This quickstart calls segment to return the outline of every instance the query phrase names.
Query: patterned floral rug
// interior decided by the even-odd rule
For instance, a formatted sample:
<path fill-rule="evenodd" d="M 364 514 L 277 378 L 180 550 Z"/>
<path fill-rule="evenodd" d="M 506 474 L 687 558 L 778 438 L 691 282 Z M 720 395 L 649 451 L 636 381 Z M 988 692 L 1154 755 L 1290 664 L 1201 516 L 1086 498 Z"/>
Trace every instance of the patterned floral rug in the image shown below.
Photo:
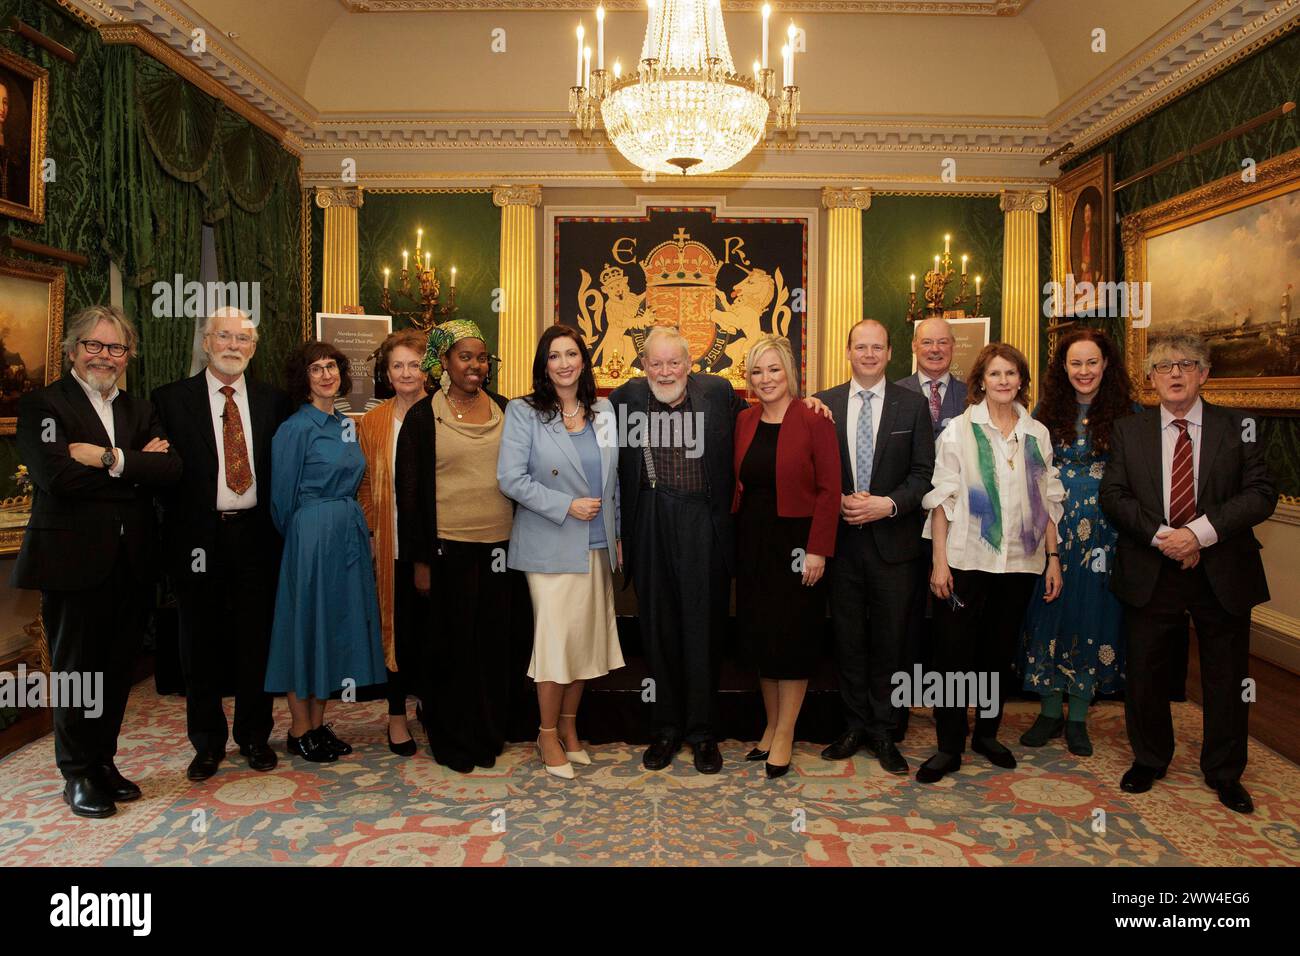
<path fill-rule="evenodd" d="M 1071 757 L 1060 742 L 1033 752 L 1014 743 L 1037 709 L 1031 704 L 1011 704 L 1002 735 L 1021 759 L 1017 771 L 1002 771 L 972 756 L 957 774 L 932 787 L 887 774 L 868 756 L 841 763 L 821 760 L 816 746 L 799 745 L 790 775 L 768 782 L 760 764 L 742 760 L 752 742 L 726 741 L 724 772 L 713 777 L 695 774 L 686 750 L 668 771 L 649 773 L 640 767 L 641 748 L 622 745 L 589 748 L 595 762 L 569 783 L 546 776 L 531 746 L 512 745 L 493 769 L 464 777 L 434 764 L 424 751 L 410 759 L 390 754 L 384 740 L 384 702 L 331 706 L 336 730 L 357 752 L 329 766 L 284 757 L 274 773 L 251 772 L 233 747 L 215 778 L 193 785 L 184 776 L 192 752 L 184 734 L 184 700 L 157 697 L 148 681 L 134 688 L 117 765 L 145 794 L 103 822 L 75 819 L 63 804 L 49 736 L 0 761 L 0 865 L 437 865 L 442 866 L 571 865 L 792 865 L 796 866 L 1225 865 L 1294 866 L 1300 863 L 1300 768 L 1252 740 L 1245 783 L 1255 799 L 1256 814 L 1244 817 L 1224 809 L 1198 776 L 1201 712 L 1194 704 L 1174 705 L 1179 748 L 1167 779 L 1137 798 L 1120 792 L 1117 782 L 1130 761 L 1121 705 L 1100 703 L 1089 724 L 1097 753 L 1087 760 Z M 914 768 L 932 751 L 933 724 L 918 711 L 901 749 Z M 282 748 L 289 715 L 280 701 L 273 744 Z"/>

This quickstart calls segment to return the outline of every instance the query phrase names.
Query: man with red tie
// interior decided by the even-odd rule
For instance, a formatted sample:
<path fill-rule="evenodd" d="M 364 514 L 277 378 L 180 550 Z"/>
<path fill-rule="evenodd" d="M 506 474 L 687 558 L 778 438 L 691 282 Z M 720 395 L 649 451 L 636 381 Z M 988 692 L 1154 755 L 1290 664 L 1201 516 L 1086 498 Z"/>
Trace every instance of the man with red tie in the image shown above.
<path fill-rule="evenodd" d="M 250 381 L 245 373 L 257 346 L 257 328 L 248 316 L 235 307 L 221 307 L 206 319 L 202 345 L 208 365 L 196 375 L 158 388 L 151 398 L 184 463 L 184 481 L 162 494 L 165 568 L 177 597 L 181 662 L 186 684 L 188 736 L 196 752 L 186 774 L 191 781 L 211 778 L 224 756 L 229 731 L 221 698 L 232 688 L 235 692 L 233 738 L 252 770 L 269 771 L 278 762 L 267 741 L 272 728 L 272 696 L 263 691 L 282 543 L 269 518 L 271 438 L 292 409 L 287 396 L 269 384 Z"/>
<path fill-rule="evenodd" d="M 1125 712 L 1134 763 L 1120 783 L 1125 792 L 1143 793 L 1164 776 L 1175 746 L 1168 690 L 1174 648 L 1189 611 L 1196 630 L 1204 692 L 1204 739 L 1199 766 L 1224 805 L 1239 813 L 1253 812 L 1252 800 L 1240 781 L 1247 762 L 1248 708 L 1242 691 L 1248 668 L 1251 608 L 1270 599 L 1258 542 L 1251 529 L 1271 516 L 1278 498 L 1253 430 L 1239 413 L 1210 404 L 1198 395 L 1211 370 L 1208 349 L 1197 335 L 1174 335 L 1151 344 L 1145 367 L 1160 400 L 1159 406 L 1115 422 L 1111 457 L 1100 490 L 1101 506 L 1121 532 L 1110 586 L 1125 605 L 1128 661 Z"/>

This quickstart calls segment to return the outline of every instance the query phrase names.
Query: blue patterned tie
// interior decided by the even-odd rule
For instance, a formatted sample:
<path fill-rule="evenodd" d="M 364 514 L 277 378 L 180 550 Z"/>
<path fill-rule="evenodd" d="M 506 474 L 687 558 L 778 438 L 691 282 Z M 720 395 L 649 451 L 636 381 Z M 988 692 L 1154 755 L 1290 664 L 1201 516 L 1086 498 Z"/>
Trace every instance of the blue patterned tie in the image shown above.
<path fill-rule="evenodd" d="M 863 402 L 857 421 L 856 436 L 856 491 L 869 491 L 874 453 L 871 400 L 874 396 L 871 391 L 863 390 L 859 394 Z"/>

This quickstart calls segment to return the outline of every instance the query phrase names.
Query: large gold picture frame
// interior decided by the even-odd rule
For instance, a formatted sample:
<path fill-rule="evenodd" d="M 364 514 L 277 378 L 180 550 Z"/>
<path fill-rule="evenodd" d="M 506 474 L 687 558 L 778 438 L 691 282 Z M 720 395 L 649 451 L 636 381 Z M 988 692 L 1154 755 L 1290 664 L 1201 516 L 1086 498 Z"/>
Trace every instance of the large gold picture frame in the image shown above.
<path fill-rule="evenodd" d="M 3 134 L 0 150 L 0 215 L 43 224 L 45 217 L 45 181 L 43 175 L 47 144 L 49 78 L 47 70 L 4 48 L 0 48 L 0 84 L 5 102 L 0 107 L 0 130 Z"/>
<path fill-rule="evenodd" d="M 1113 241 L 1113 156 L 1105 152 L 1063 176 L 1051 186 L 1052 234 L 1052 275 L 1058 289 L 1073 288 L 1084 282 L 1094 284 L 1114 280 L 1115 265 Z M 1059 322 L 1075 319 L 1076 303 L 1082 310 L 1095 309 L 1099 304 L 1095 296 L 1069 302 L 1064 295 L 1055 310 Z M 1073 275 L 1073 285 L 1067 283 L 1067 275 Z"/>
<path fill-rule="evenodd" d="M 1135 389 L 1145 405 L 1158 400 L 1144 371 L 1148 339 L 1169 332 L 1195 332 L 1205 337 L 1211 348 L 1211 376 L 1202 391 L 1211 401 L 1227 406 L 1265 410 L 1300 410 L 1300 320 L 1291 301 L 1300 290 L 1300 259 L 1289 252 L 1300 239 L 1300 148 L 1258 164 L 1251 176 L 1238 172 L 1125 217 L 1121 226 L 1127 282 L 1150 283 L 1145 320 L 1128 324 L 1126 358 Z M 1262 268 L 1268 268 L 1262 279 L 1254 275 Z"/>
<path fill-rule="evenodd" d="M 20 259 L 0 257 L 0 359 L 0 435 L 13 435 L 16 431 L 16 404 L 22 394 L 48 384 L 60 377 L 62 369 L 61 346 L 66 288 L 66 275 L 62 268 Z"/>

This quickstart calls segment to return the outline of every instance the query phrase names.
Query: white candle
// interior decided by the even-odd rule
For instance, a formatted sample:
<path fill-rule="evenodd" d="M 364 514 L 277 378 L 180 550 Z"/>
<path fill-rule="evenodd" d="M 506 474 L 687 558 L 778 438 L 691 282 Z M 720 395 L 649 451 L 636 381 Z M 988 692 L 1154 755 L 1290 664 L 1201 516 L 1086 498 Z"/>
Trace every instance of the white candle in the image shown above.
<path fill-rule="evenodd" d="M 980 287 L 982 279 L 978 274 L 975 278 L 976 294 L 978 295 L 980 291 Z"/>
<path fill-rule="evenodd" d="M 769 26 L 769 20 L 771 12 L 771 6 L 765 3 L 762 8 L 762 35 L 761 58 L 762 69 L 768 69 Z"/>
<path fill-rule="evenodd" d="M 968 255 L 963 254 L 961 258 L 962 265 L 961 272 L 963 276 L 967 275 L 967 265 Z"/>
<path fill-rule="evenodd" d="M 950 254 L 950 235 L 946 234 L 944 237 L 945 245 L 945 255 Z"/>
<path fill-rule="evenodd" d="M 797 31 L 793 23 L 791 23 L 788 29 L 789 47 L 790 51 L 789 58 L 788 78 L 786 84 L 788 86 L 795 86 L 795 39 Z"/>
<path fill-rule="evenodd" d="M 589 84 L 591 56 L 591 51 L 590 47 L 584 47 L 583 54 L 583 71 L 582 86 L 586 88 Z"/>
<path fill-rule="evenodd" d="M 456 283 L 456 275 L 457 269 L 453 266 L 451 269 L 451 287 L 455 289 Z"/>
<path fill-rule="evenodd" d="M 390 270 L 388 267 L 384 267 L 383 271 L 384 279 L 384 283 L 383 288 L 387 291 L 389 287 Z"/>
<path fill-rule="evenodd" d="M 602 5 L 597 7 L 596 15 L 598 27 L 597 68 L 603 70 L 604 66 L 603 49 L 605 12 Z"/>
<path fill-rule="evenodd" d="M 615 81 L 619 79 L 621 75 L 621 65 L 620 60 L 616 59 L 613 66 L 613 73 Z"/>
<path fill-rule="evenodd" d="M 408 269 L 409 251 L 404 249 L 402 254 L 403 260 L 403 265 L 402 269 L 405 273 Z"/>
<path fill-rule="evenodd" d="M 756 81 L 758 81 L 760 76 L 760 63 L 757 59 L 753 63 L 753 74 Z"/>
<path fill-rule="evenodd" d="M 910 290 L 912 293 L 916 293 L 916 275 L 911 273 L 910 278 Z"/>
<path fill-rule="evenodd" d="M 425 251 L 425 271 L 429 270 L 431 263 L 431 253 Z"/>
<path fill-rule="evenodd" d="M 583 50 L 584 28 L 580 23 L 576 30 L 577 40 L 577 62 L 576 69 L 575 86 L 579 87 L 583 86 Z"/>
<path fill-rule="evenodd" d="M 790 86 L 790 58 L 791 56 L 789 44 L 782 46 L 781 50 L 783 65 L 783 79 L 782 86 Z"/>
<path fill-rule="evenodd" d="M 939 272 L 940 264 L 940 256 L 936 254 L 934 258 L 934 272 L 937 273 Z"/>

